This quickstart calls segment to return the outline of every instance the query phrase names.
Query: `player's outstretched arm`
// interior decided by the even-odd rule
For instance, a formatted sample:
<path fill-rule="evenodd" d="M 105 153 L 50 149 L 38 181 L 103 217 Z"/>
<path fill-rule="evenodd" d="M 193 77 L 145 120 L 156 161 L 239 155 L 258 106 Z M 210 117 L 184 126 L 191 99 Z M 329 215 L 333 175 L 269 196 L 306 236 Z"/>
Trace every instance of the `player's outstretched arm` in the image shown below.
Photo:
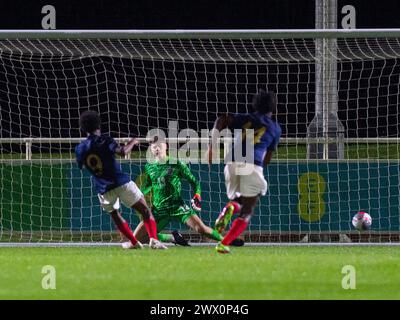
<path fill-rule="evenodd" d="M 192 206 L 194 210 L 199 211 L 201 210 L 201 189 L 199 181 L 197 180 L 190 170 L 188 166 L 184 163 L 179 161 L 180 167 L 180 176 L 184 179 L 186 179 L 192 187 L 194 191 L 194 196 L 191 201 Z"/>
<path fill-rule="evenodd" d="M 116 153 L 122 156 L 126 156 L 125 155 L 130 153 L 134 146 L 139 144 L 139 142 L 137 138 L 132 138 L 126 145 L 117 147 L 115 150 Z"/>
<path fill-rule="evenodd" d="M 186 164 L 180 161 L 179 160 L 180 166 L 180 176 L 188 181 L 191 185 L 195 192 L 196 193 L 200 194 L 201 193 L 201 189 L 199 181 L 196 178 L 192 173 L 189 168 Z"/>

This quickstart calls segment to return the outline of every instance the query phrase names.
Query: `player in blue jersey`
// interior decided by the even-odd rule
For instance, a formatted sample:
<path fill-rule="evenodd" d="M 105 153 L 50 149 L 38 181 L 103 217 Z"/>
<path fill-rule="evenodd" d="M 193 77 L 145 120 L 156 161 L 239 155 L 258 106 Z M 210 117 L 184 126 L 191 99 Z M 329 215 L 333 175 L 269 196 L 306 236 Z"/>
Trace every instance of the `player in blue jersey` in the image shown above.
<path fill-rule="evenodd" d="M 231 201 L 225 206 L 216 221 L 216 229 L 221 232 L 228 224 L 233 214 L 238 213 L 239 217 L 233 221 L 232 226 L 221 242 L 219 242 L 216 248 L 217 252 L 222 253 L 230 253 L 229 245 L 246 229 L 255 208 L 261 195 L 265 195 L 268 186 L 263 174 L 263 166 L 269 164 L 273 154 L 277 147 L 281 134 L 281 128 L 278 122 L 275 121 L 271 118 L 276 111 L 277 99 L 275 92 L 260 90 L 254 97 L 252 103 L 254 112 L 250 113 L 227 114 L 218 118 L 215 123 L 212 134 L 212 145 L 216 145 L 220 131 L 228 127 L 230 130 L 241 129 L 239 138 L 234 140 L 232 161 L 226 164 L 224 170 L 226 188 L 228 197 Z M 235 159 L 238 154 L 233 151 L 240 149 L 241 156 L 246 159 L 246 149 L 244 146 L 247 138 L 244 129 L 254 129 L 252 154 L 247 154 L 252 161 L 250 163 Z M 211 165 L 213 157 L 211 145 L 208 150 L 208 160 Z"/>
<path fill-rule="evenodd" d="M 123 156 L 131 152 L 132 148 L 138 143 L 138 140 L 133 138 L 125 146 L 121 146 L 111 137 L 101 133 L 100 126 L 101 126 L 100 117 L 98 113 L 94 111 L 84 111 L 80 118 L 80 123 L 81 129 L 88 137 L 75 148 L 77 162 L 80 169 L 84 167 L 91 173 L 94 184 L 98 193 L 98 197 L 103 210 L 109 213 L 119 231 L 130 241 L 121 245 L 126 249 L 133 249 L 142 248 L 142 245 L 134 236 L 128 224 L 122 217 L 119 211 L 121 201 L 126 206 L 134 209 L 140 214 L 150 239 L 149 246 L 154 249 L 167 249 L 158 239 L 156 225 L 153 215 L 147 204 L 143 195 L 140 190 L 127 174 L 123 173 L 120 165 L 115 158 L 116 154 Z"/>

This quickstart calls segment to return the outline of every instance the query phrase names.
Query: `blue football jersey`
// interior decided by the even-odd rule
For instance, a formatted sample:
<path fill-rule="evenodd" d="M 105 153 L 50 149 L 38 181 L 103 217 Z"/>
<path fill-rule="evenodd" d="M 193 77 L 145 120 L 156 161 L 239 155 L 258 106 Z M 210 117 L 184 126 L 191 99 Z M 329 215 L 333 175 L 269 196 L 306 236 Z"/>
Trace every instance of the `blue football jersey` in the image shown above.
<path fill-rule="evenodd" d="M 92 175 L 93 180 L 98 193 L 103 194 L 113 189 L 129 182 L 130 178 L 127 174 L 123 173 L 120 165 L 115 158 L 115 150 L 119 145 L 112 137 L 103 134 L 99 136 L 92 134 L 75 148 L 77 164 L 81 170 L 84 166 Z"/>
<path fill-rule="evenodd" d="M 238 113 L 232 115 L 234 119 L 233 124 L 230 129 L 234 130 L 237 129 L 242 129 L 242 133 L 241 136 L 235 137 L 234 150 L 241 144 L 242 152 L 242 157 L 246 157 L 246 142 L 244 129 L 254 129 L 254 139 L 252 142 L 254 149 L 253 160 L 254 158 L 254 165 L 263 166 L 266 152 L 270 150 L 273 151 L 276 149 L 280 139 L 281 133 L 281 128 L 278 122 L 273 120 L 265 114 L 258 112 L 254 112 L 252 113 Z M 233 161 L 237 161 L 233 156 Z"/>

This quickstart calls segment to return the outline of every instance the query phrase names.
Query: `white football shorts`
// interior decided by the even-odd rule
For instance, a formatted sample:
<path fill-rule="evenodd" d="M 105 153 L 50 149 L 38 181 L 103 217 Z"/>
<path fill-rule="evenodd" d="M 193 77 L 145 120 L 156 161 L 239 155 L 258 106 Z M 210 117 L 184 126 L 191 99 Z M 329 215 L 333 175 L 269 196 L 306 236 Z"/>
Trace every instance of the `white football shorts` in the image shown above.
<path fill-rule="evenodd" d="M 141 191 L 133 181 L 130 182 L 109 191 L 104 194 L 97 194 L 102 208 L 109 213 L 120 208 L 120 201 L 127 207 L 132 207 L 144 195 Z"/>
<path fill-rule="evenodd" d="M 268 188 L 268 184 L 264 177 L 263 171 L 263 167 L 252 164 L 245 163 L 233 162 L 225 165 L 224 172 L 226 189 L 228 198 L 231 200 L 241 196 L 248 197 L 253 197 L 261 194 L 263 197 L 266 193 Z"/>

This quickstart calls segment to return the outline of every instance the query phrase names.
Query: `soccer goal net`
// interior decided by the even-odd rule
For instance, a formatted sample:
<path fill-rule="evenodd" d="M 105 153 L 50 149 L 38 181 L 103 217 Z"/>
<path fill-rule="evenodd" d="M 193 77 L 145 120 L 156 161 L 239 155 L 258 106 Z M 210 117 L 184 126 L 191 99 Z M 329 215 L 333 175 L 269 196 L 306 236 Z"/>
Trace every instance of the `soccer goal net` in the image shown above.
<path fill-rule="evenodd" d="M 218 115 L 229 113 L 250 112 L 252 95 L 262 88 L 276 91 L 278 99 L 278 111 L 276 118 L 281 124 L 283 131 L 281 142 L 272 162 L 263 172 L 269 185 L 267 195 L 261 198 L 245 236 L 247 241 L 334 241 L 341 239 L 356 241 L 398 241 L 400 222 L 399 172 L 400 32 L 395 30 L 346 31 L 342 30 L 233 31 L 95 32 L 74 31 L 0 32 L 0 242 L 121 241 L 107 213 L 102 212 L 88 174 L 79 170 L 74 159 L 74 148 L 82 139 L 79 127 L 79 115 L 86 110 L 96 110 L 101 114 L 103 132 L 108 133 L 124 144 L 130 136 L 145 138 L 149 130 L 157 128 L 167 131 L 175 126 L 179 143 L 185 140 L 188 132 L 200 134 L 202 129 L 210 129 Z M 200 215 L 207 225 L 213 226 L 218 214 L 227 201 L 222 163 L 209 166 L 192 157 L 189 166 L 201 183 L 203 203 Z M 123 168 L 139 186 L 142 180 L 148 144 L 142 139 L 141 145 L 121 161 Z M 351 225 L 352 217 L 358 211 L 368 212 L 373 219 L 370 231 L 358 232 Z M 124 208 L 122 213 L 133 229 L 139 220 L 132 210 Z M 178 229 L 191 235 L 193 240 L 199 239 L 184 226 L 172 223 L 167 229 Z M 182 195 L 188 205 L 193 193 L 185 183 Z"/>

